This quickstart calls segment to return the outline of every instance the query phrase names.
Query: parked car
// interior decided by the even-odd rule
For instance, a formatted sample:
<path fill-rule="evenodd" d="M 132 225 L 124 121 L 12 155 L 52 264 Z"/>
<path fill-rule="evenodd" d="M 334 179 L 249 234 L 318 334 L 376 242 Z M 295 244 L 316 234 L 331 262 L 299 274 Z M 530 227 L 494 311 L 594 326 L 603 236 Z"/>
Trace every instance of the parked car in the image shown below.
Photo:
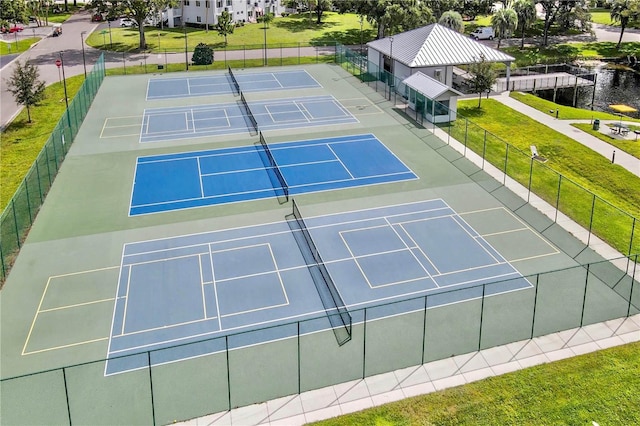
<path fill-rule="evenodd" d="M 102 15 L 100 14 L 93 14 L 91 20 L 93 22 L 102 22 L 104 19 Z"/>
<path fill-rule="evenodd" d="M 123 18 L 121 19 L 120 20 L 120 26 L 123 27 L 133 27 L 137 26 L 137 23 L 133 20 L 129 18 Z"/>
<path fill-rule="evenodd" d="M 470 34 L 470 37 L 475 39 L 476 40 L 492 40 L 495 36 L 494 31 L 492 27 L 482 27 L 478 28 Z"/>
<path fill-rule="evenodd" d="M 14 24 L 14 25 L 8 28 L 4 27 L 0 28 L 0 32 L 5 33 L 10 33 L 21 32 L 25 29 L 23 27 L 17 24 Z"/>

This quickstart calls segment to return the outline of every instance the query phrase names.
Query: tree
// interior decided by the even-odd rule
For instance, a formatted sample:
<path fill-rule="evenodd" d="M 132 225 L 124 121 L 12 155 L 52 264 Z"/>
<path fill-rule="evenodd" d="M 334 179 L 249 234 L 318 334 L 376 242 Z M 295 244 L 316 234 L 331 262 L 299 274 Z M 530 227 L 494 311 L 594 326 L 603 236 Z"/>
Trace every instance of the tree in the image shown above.
<path fill-rule="evenodd" d="M 640 0 L 615 0 L 611 5 L 611 10 L 610 15 L 612 22 L 620 24 L 620 36 L 617 45 L 617 49 L 619 49 L 622 41 L 624 32 L 629 22 L 640 17 Z"/>
<path fill-rule="evenodd" d="M 470 64 L 468 70 L 473 76 L 469 81 L 469 83 L 473 93 L 479 93 L 479 99 L 478 108 L 481 108 L 481 101 L 483 93 L 489 91 L 496 81 L 496 75 L 491 63 L 486 61 L 485 57 L 481 54 L 480 60 Z"/>
<path fill-rule="evenodd" d="M 357 1 L 351 2 L 354 12 L 365 17 L 372 26 L 377 26 L 377 38 L 379 39 L 392 34 L 417 28 L 428 24 L 434 22 L 433 14 L 424 1 L 410 0 L 371 0 Z"/>
<path fill-rule="evenodd" d="M 537 19 L 535 7 L 534 0 L 515 0 L 512 5 L 513 9 L 516 13 L 517 17 L 518 27 L 521 31 L 521 45 L 520 47 L 521 51 L 524 47 L 525 32 L 535 21 Z"/>
<path fill-rule="evenodd" d="M 510 36 L 511 34 L 516 28 L 518 24 L 518 18 L 516 12 L 510 8 L 500 8 L 491 18 L 491 23 L 495 34 L 498 39 L 498 43 L 497 48 L 500 49 L 501 40 Z"/>
<path fill-rule="evenodd" d="M 109 13 L 113 12 L 115 16 L 123 15 L 135 21 L 137 24 L 139 36 L 139 49 L 142 50 L 146 49 L 146 44 L 144 26 L 145 20 L 154 12 L 155 4 L 155 0 L 122 0 L 118 1 L 114 0 L 92 0 L 92 9 L 99 12 L 102 11 L 109 11 Z"/>
<path fill-rule="evenodd" d="M 332 0 L 310 0 L 310 9 L 313 8 L 315 12 L 317 19 L 317 24 L 321 24 L 322 14 L 323 16 L 324 11 L 330 10 L 332 7 Z"/>
<path fill-rule="evenodd" d="M 427 7 L 431 10 L 435 18 L 439 20 L 447 11 L 460 11 L 463 7 L 463 0 L 426 0 L 425 3 Z"/>
<path fill-rule="evenodd" d="M 225 41 L 224 40 L 225 46 L 228 44 L 227 37 L 230 33 L 231 35 L 234 31 L 235 25 L 233 19 L 231 15 L 228 11 L 224 10 L 218 18 L 218 21 L 215 27 L 219 35 L 223 36 Z"/>
<path fill-rule="evenodd" d="M 26 22 L 28 18 L 28 10 L 27 5 L 24 0 L 0 0 L 0 25 L 9 27 L 8 23 Z"/>
<path fill-rule="evenodd" d="M 179 0 L 150 0 L 151 6 L 151 13 L 158 16 L 158 19 L 160 24 L 160 28 L 164 30 L 164 22 L 163 13 L 166 9 L 171 8 L 176 8 L 179 4 Z M 207 23 L 208 21 L 206 18 L 205 20 Z"/>
<path fill-rule="evenodd" d="M 548 33 L 551 26 L 555 21 L 557 15 L 560 9 L 561 3 L 556 0 L 538 0 L 537 4 L 538 2 L 542 8 L 544 12 L 544 19 L 543 42 L 543 46 L 547 46 L 548 40 Z"/>
<path fill-rule="evenodd" d="M 438 22 L 439 24 L 458 32 L 462 33 L 464 29 L 464 26 L 462 17 L 459 12 L 453 11 L 448 11 L 443 13 Z"/>
<path fill-rule="evenodd" d="M 28 118 L 28 123 L 32 122 L 30 114 L 30 107 L 44 99 L 45 82 L 38 80 L 39 72 L 37 67 L 26 62 L 22 63 L 18 60 L 11 76 L 7 81 L 7 86 L 10 93 L 12 93 L 17 104 L 23 105 L 27 108 Z"/>
<path fill-rule="evenodd" d="M 274 20 L 274 16 L 273 13 L 269 12 L 257 18 L 257 21 L 263 23 L 266 28 L 269 28 L 269 24 Z"/>

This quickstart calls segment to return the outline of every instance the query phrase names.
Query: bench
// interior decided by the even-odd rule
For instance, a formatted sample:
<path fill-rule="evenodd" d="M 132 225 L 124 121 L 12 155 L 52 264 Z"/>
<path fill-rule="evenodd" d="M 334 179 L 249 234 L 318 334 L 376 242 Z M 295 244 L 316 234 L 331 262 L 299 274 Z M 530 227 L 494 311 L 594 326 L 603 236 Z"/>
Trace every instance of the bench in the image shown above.
<path fill-rule="evenodd" d="M 531 145 L 530 147 L 531 151 L 531 158 L 540 162 L 544 163 L 548 161 L 548 159 L 539 155 L 537 149 L 535 145 Z"/>

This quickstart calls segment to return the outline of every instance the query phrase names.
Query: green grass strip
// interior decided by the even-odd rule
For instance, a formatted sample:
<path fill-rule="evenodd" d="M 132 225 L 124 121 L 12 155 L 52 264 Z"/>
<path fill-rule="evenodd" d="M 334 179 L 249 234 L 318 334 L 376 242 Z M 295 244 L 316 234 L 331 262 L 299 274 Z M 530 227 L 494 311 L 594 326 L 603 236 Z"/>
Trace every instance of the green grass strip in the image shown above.
<path fill-rule="evenodd" d="M 16 42 L 14 41 L 0 42 L 0 56 L 5 55 L 12 54 L 21 53 L 27 50 L 35 43 L 40 40 L 40 37 L 21 39 Z"/>
<path fill-rule="evenodd" d="M 527 188 L 529 184 L 529 171 L 533 168 L 533 178 L 531 182 L 531 190 L 554 207 L 558 201 L 560 210 L 587 229 L 592 229 L 594 233 L 624 254 L 628 254 L 633 220 L 630 215 L 640 218 L 640 178 L 619 166 L 611 164 L 609 160 L 574 140 L 492 99 L 483 100 L 481 109 L 477 109 L 477 99 L 458 101 L 459 119 L 449 128 L 451 135 L 479 154 L 485 153 L 485 159 L 501 170 L 506 168 L 507 174 Z M 536 145 L 538 152 L 549 160 L 546 164 L 530 162 L 530 145 Z M 640 238 L 636 238 L 631 253 L 640 252 Z M 506 166 L 506 140 L 511 145 Z M 600 197 L 595 203 L 592 194 L 588 190 Z M 471 120 L 468 126 L 461 117 Z M 595 206 L 595 214 L 591 216 L 592 206 Z M 560 183 L 559 173 L 565 176 Z"/>
<path fill-rule="evenodd" d="M 640 410 L 637 404 L 640 387 L 640 343 L 633 343 L 538 366 L 434 393 L 406 399 L 355 413 L 315 423 L 321 426 L 369 425 L 373 426 L 394 425 L 590 425 L 594 421 L 601 425 L 623 425 L 640 424 Z"/>

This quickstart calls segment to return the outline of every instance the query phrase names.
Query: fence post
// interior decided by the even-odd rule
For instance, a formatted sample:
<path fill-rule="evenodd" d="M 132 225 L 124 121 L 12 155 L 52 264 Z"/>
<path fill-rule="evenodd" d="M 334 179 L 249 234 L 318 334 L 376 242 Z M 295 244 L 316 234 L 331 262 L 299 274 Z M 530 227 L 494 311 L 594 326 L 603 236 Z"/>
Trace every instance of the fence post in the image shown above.
<path fill-rule="evenodd" d="M 484 306 L 485 296 L 486 284 L 483 284 L 482 287 L 481 309 L 480 315 L 479 328 L 478 349 L 479 352 L 481 349 L 482 327 L 483 325 L 483 316 Z"/>
<path fill-rule="evenodd" d="M 540 274 L 536 274 L 536 280 L 534 296 L 534 302 L 532 314 L 532 318 L 531 335 L 531 340 L 534 336 L 534 332 L 535 322 L 537 303 L 537 299 L 539 286 L 539 280 Z"/>
<path fill-rule="evenodd" d="M 30 200 L 28 185 L 28 178 L 29 174 L 27 172 L 27 176 L 23 179 L 24 184 L 26 197 L 26 201 L 30 223 L 30 226 L 33 225 L 33 220 L 31 211 Z"/>
<path fill-rule="evenodd" d="M 589 231 L 587 245 L 588 247 L 590 243 L 590 239 L 592 232 L 592 226 L 594 213 L 595 207 L 596 196 L 597 195 L 593 194 L 592 201 L 591 215 L 590 216 Z"/>
<path fill-rule="evenodd" d="M 300 337 L 300 321 L 298 321 L 297 324 L 297 357 L 298 379 L 298 394 L 302 393 L 301 392 L 301 358 Z"/>
<path fill-rule="evenodd" d="M 19 231 L 18 226 L 17 216 L 15 206 L 15 199 L 11 199 L 12 205 L 12 209 L 13 213 L 16 235 L 17 245 L 19 249 L 21 246 Z"/>
<path fill-rule="evenodd" d="M 632 253 L 633 248 L 633 244 L 635 229 L 636 219 L 637 218 L 633 217 L 631 233 L 628 253 L 629 257 Z"/>
<path fill-rule="evenodd" d="M 632 303 L 632 299 L 634 286 L 635 281 L 636 267 L 638 263 L 638 254 L 635 255 L 635 260 L 633 270 L 631 276 L 631 286 L 629 300 L 627 312 L 627 317 L 631 316 L 630 315 L 630 311 Z"/>
<path fill-rule="evenodd" d="M 67 407 L 67 411 L 69 423 L 70 426 L 72 425 L 72 421 L 70 409 L 70 405 L 68 392 L 68 388 L 66 376 L 66 367 L 63 367 L 62 370 L 63 377 L 63 381 L 65 392 L 66 403 Z"/>
<path fill-rule="evenodd" d="M 506 150 L 505 155 L 504 168 L 503 185 L 506 185 L 507 169 L 508 157 L 510 144 L 506 143 Z"/>
<path fill-rule="evenodd" d="M 366 376 L 366 336 L 367 314 L 367 308 L 364 308 L 363 332 L 363 363 L 362 378 L 364 379 Z"/>
<path fill-rule="evenodd" d="M 150 392 L 151 400 L 152 420 L 152 424 L 155 425 L 156 423 L 155 416 L 154 395 L 153 389 L 152 372 L 150 353 L 150 351 L 147 351 L 147 354 L 149 370 Z"/>
<path fill-rule="evenodd" d="M 588 285 L 589 277 L 590 264 L 587 264 L 587 265 L 584 290 L 582 307 L 581 312 L 581 316 L 580 327 L 584 326 L 583 325 L 584 313 L 586 302 L 587 289 Z"/>
<path fill-rule="evenodd" d="M 487 131 L 488 130 L 484 130 L 484 139 L 483 144 L 482 163 L 482 170 L 484 170 L 485 161 L 486 149 Z"/>
<path fill-rule="evenodd" d="M 229 352 L 228 335 L 225 335 L 225 348 L 226 358 L 227 374 L 228 396 L 228 410 L 230 411 L 232 407 L 231 398 L 231 393 L 230 372 L 230 365 Z"/>
<path fill-rule="evenodd" d="M 427 300 L 428 296 L 426 295 L 425 294 L 424 301 L 424 307 L 423 320 L 422 347 L 422 351 L 421 364 L 424 364 L 425 358 L 425 353 L 426 335 L 427 313 Z"/>
<path fill-rule="evenodd" d="M 558 222 L 557 221 L 559 209 L 559 202 L 561 190 L 561 184 L 563 175 L 561 173 L 559 176 L 559 180 L 557 192 L 556 206 L 556 210 L 555 215 L 554 222 Z"/>
<path fill-rule="evenodd" d="M 527 203 L 531 202 L 530 201 L 531 187 L 532 183 L 533 165 L 534 160 L 532 157 L 530 160 L 530 173 L 528 186 L 528 190 Z"/>

